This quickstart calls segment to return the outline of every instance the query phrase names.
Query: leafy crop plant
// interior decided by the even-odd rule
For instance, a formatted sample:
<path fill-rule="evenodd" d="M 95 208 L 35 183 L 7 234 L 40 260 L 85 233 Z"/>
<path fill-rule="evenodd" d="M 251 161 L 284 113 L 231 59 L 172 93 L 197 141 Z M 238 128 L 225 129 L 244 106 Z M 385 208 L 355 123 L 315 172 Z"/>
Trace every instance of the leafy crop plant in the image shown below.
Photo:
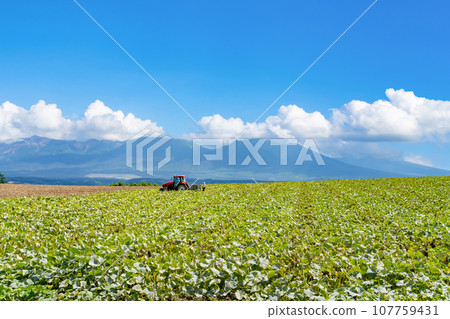
<path fill-rule="evenodd" d="M 417 178 L 325 181 L 316 182 L 209 185 L 207 192 L 160 192 L 156 189 L 138 190 L 65 197 L 36 197 L 0 199 L 0 300 L 344 300 L 450 300 L 450 177 Z"/>

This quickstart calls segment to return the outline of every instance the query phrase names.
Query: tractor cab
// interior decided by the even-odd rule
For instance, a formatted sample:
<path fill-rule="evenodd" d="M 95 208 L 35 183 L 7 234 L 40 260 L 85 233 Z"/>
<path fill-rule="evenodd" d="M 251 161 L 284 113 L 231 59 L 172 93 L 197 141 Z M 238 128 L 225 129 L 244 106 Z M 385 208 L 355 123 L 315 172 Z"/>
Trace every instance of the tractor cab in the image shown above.
<path fill-rule="evenodd" d="M 188 190 L 189 188 L 189 186 L 184 175 L 174 175 L 173 178 L 173 180 L 164 184 L 161 190 Z"/>
<path fill-rule="evenodd" d="M 174 176 L 173 179 L 173 184 L 178 185 L 180 183 L 184 183 L 186 182 L 185 177 L 186 176 Z"/>

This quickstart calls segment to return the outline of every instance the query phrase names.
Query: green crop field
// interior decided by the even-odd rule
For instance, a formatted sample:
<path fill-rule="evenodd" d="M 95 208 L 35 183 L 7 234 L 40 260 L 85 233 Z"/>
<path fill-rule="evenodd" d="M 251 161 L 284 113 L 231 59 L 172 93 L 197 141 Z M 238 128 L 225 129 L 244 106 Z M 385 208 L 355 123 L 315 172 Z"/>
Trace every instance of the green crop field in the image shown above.
<path fill-rule="evenodd" d="M 79 196 L 0 199 L 0 300 L 308 300 L 450 300 L 450 177 L 417 178 L 286 183 L 209 185 L 206 192 L 160 192 L 155 189 L 117 192 Z"/>

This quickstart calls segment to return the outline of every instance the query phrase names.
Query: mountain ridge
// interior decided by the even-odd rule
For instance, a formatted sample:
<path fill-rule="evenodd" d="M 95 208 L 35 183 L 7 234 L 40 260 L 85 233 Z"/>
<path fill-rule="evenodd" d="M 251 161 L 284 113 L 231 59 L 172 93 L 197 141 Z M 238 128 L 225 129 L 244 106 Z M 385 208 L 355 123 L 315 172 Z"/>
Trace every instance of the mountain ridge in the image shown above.
<path fill-rule="evenodd" d="M 86 176 L 98 176 L 131 175 L 152 180 L 164 180 L 169 178 L 174 174 L 184 174 L 188 176 L 206 180 L 235 181 L 297 181 L 339 179 L 404 177 L 409 176 L 431 176 L 450 175 L 450 171 L 438 169 L 401 161 L 384 161 L 371 158 L 361 159 L 340 159 L 332 158 L 322 155 L 326 165 L 320 166 L 313 161 L 305 161 L 302 166 L 294 165 L 298 153 L 288 153 L 287 159 L 288 165 L 280 165 L 279 147 L 270 147 L 267 142 L 260 148 L 259 153 L 268 165 L 258 165 L 252 156 L 248 165 L 240 165 L 250 153 L 241 141 L 236 142 L 237 155 L 236 160 L 236 165 L 229 165 L 228 158 L 230 151 L 228 146 L 223 147 L 223 160 L 211 161 L 206 161 L 203 155 L 215 153 L 209 148 L 202 149 L 200 165 L 193 165 L 192 150 L 192 141 L 181 139 L 170 139 L 166 145 L 171 147 L 171 161 L 160 169 L 154 171 L 154 175 L 150 176 L 126 166 L 126 142 L 95 140 L 80 141 L 70 140 L 57 140 L 35 136 L 17 142 L 0 143 L 0 171 L 8 177 L 20 178 L 22 182 L 26 182 L 28 177 L 31 183 L 33 178 L 62 180 L 73 179 L 80 179 L 83 184 L 90 180 L 99 180 L 98 178 L 90 179 Z M 155 164 L 165 157 L 165 147 L 156 150 L 154 154 Z"/>

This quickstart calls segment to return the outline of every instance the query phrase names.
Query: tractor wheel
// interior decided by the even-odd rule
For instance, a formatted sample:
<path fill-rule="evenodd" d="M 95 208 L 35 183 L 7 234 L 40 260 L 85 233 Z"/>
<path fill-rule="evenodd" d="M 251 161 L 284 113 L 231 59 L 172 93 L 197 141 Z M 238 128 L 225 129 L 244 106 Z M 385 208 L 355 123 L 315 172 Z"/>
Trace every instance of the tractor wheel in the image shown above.
<path fill-rule="evenodd" d="M 184 184 L 180 185 L 177 185 L 179 186 L 175 189 L 178 191 L 182 191 L 187 190 L 187 189 L 186 185 L 182 185 Z"/>

